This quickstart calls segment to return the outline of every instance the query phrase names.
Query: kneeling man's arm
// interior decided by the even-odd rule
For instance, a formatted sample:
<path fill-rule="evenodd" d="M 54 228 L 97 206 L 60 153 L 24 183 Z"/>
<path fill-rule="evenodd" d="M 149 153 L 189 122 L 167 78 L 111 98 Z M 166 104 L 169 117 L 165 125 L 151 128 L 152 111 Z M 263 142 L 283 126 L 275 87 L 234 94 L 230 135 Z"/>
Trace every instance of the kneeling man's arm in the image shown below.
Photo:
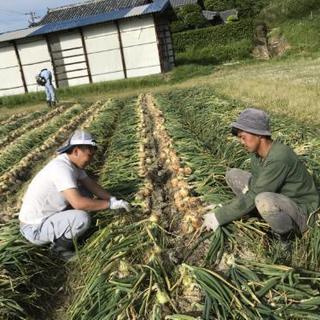
<path fill-rule="evenodd" d="M 85 178 L 80 180 L 81 185 L 83 186 L 89 191 L 98 197 L 99 199 L 108 200 L 111 198 L 110 193 L 108 192 L 104 189 L 93 179 L 89 177 L 87 177 Z"/>
<path fill-rule="evenodd" d="M 94 211 L 103 210 L 109 208 L 110 204 L 108 199 L 104 200 L 97 199 L 93 199 L 82 196 L 79 191 L 75 188 L 71 188 L 63 191 L 63 194 L 66 199 L 74 209 L 88 211 Z"/>
<path fill-rule="evenodd" d="M 271 161 L 265 165 L 263 170 L 258 177 L 254 178 L 250 184 L 248 192 L 240 196 L 235 198 L 228 204 L 227 204 L 221 208 L 218 208 L 215 213 L 220 225 L 226 224 L 234 220 L 241 218 L 255 208 L 255 197 L 259 194 L 263 192 L 278 192 L 285 180 L 286 176 L 288 172 L 288 169 L 285 163 L 277 161 Z"/>

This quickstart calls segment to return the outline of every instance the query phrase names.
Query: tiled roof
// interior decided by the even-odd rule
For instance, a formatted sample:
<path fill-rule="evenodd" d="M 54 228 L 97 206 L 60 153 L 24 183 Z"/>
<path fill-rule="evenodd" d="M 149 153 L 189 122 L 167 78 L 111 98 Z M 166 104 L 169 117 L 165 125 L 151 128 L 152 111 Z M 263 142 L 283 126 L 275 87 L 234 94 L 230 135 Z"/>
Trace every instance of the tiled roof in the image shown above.
<path fill-rule="evenodd" d="M 102 14 L 116 10 L 127 8 L 131 8 L 147 4 L 153 2 L 149 0 L 96 0 L 94 1 L 88 1 L 84 3 L 60 7 L 53 9 L 49 9 L 47 13 L 40 21 L 35 24 L 35 26 L 64 21 L 73 20 L 96 15 Z"/>
<path fill-rule="evenodd" d="M 204 17 L 208 20 L 213 20 L 215 18 L 220 16 L 219 13 L 220 12 L 205 10 L 203 10 L 202 13 Z"/>
<path fill-rule="evenodd" d="M 174 8 L 176 8 L 191 4 L 198 4 L 198 0 L 170 0 L 171 6 Z"/>
<path fill-rule="evenodd" d="M 168 8 L 169 4 L 169 0 L 154 0 L 154 2 L 147 4 L 138 6 L 131 8 L 124 8 L 111 11 L 100 14 L 82 17 L 77 19 L 71 19 L 63 21 L 59 21 L 50 23 L 44 25 L 40 25 L 29 28 L 5 33 L 0 35 L 0 42 L 10 41 L 23 38 L 42 35 L 47 34 L 54 32 L 66 30 L 107 22 L 139 16 L 162 12 Z"/>
<path fill-rule="evenodd" d="M 219 14 L 222 20 L 225 22 L 227 21 L 229 16 L 233 16 L 238 17 L 238 10 L 236 9 L 232 9 L 228 10 L 219 12 Z"/>

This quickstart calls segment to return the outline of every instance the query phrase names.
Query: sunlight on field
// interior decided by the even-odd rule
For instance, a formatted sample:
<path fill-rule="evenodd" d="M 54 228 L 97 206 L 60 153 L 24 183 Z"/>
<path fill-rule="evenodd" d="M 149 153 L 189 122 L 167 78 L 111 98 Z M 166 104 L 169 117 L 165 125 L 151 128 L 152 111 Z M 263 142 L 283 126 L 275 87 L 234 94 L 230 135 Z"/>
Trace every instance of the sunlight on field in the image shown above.
<path fill-rule="evenodd" d="M 294 118 L 299 121 L 316 124 L 320 124 L 320 63 L 320 59 L 314 60 L 303 60 L 293 61 L 289 60 L 278 62 L 271 62 L 249 65 L 238 66 L 235 68 L 222 69 L 211 77 L 211 82 L 218 92 L 236 99 L 238 99 L 247 104 L 252 104 L 258 107 L 277 112 Z"/>

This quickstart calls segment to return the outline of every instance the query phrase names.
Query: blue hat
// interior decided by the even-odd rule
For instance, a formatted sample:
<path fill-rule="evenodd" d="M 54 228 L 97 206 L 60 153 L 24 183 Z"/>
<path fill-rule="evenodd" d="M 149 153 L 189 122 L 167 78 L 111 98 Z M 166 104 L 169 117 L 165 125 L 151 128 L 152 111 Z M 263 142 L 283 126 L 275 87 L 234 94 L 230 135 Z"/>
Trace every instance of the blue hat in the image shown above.
<path fill-rule="evenodd" d="M 243 111 L 239 116 L 236 121 L 231 124 L 232 129 L 232 133 L 236 136 L 238 129 L 243 131 L 257 135 L 266 136 L 271 136 L 270 123 L 268 115 L 263 111 L 259 109 L 252 108 L 248 108 Z"/>

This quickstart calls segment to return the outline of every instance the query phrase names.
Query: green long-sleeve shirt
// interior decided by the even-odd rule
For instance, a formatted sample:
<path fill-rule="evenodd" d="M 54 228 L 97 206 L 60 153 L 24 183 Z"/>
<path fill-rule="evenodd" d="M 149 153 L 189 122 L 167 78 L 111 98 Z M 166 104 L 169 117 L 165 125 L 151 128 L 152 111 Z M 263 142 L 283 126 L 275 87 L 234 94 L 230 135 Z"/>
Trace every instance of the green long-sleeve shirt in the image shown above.
<path fill-rule="evenodd" d="M 220 225 L 226 224 L 243 216 L 252 211 L 255 207 L 255 198 L 259 193 L 266 192 L 271 192 L 283 194 L 291 199 L 308 215 L 319 207 L 320 199 L 319 195 L 312 177 L 308 172 L 305 166 L 291 148 L 277 141 L 274 141 L 268 154 L 264 160 L 254 153 L 251 158 L 251 169 L 252 177 L 249 184 L 249 191 L 239 197 L 234 198 L 231 202 L 216 210 L 216 216 Z"/>

